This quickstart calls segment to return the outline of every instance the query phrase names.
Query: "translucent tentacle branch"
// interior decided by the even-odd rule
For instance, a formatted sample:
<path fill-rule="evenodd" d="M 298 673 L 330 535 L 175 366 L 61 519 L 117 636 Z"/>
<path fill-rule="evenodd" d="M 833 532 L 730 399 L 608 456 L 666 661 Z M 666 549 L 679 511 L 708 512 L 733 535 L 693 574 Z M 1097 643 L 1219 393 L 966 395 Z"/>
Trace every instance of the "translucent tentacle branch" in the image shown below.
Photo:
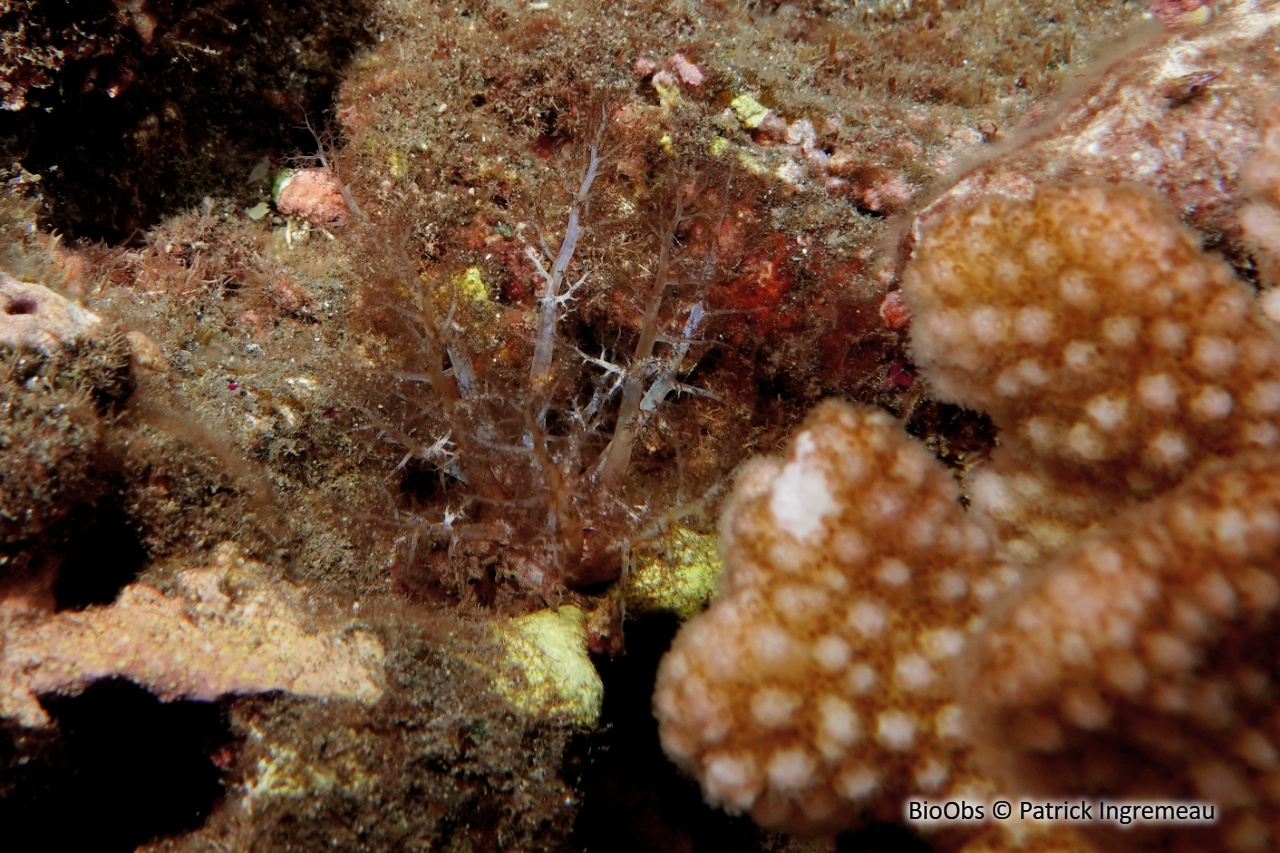
<path fill-rule="evenodd" d="M 535 389 L 543 389 L 551 380 L 557 324 L 572 294 L 586 281 L 586 273 L 562 293 L 567 271 L 570 266 L 582 232 L 581 219 L 593 183 L 605 158 L 598 150 L 603 124 L 590 150 L 589 159 L 578 189 L 572 201 L 563 239 L 549 271 L 537 252 L 530 248 L 526 254 L 536 267 L 543 283 L 534 353 L 530 370 L 531 383 Z"/>

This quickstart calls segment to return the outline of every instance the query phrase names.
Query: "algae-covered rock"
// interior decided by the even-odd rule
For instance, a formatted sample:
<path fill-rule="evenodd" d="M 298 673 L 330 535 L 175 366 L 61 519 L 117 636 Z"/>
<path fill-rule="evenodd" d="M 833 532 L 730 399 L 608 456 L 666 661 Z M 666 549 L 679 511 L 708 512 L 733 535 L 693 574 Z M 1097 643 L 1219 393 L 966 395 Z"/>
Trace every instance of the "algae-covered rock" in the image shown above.
<path fill-rule="evenodd" d="M 77 391 L 45 387 L 25 388 L 12 381 L 17 359 L 0 355 L 0 544 L 17 543 L 38 535 L 66 514 L 73 502 L 89 493 L 89 472 L 101 442 L 103 425 L 88 396 Z"/>
<path fill-rule="evenodd" d="M 98 489 L 92 469 L 101 452 L 104 427 L 102 415 L 129 396 L 133 389 L 129 348 L 123 338 L 104 332 L 101 318 L 39 283 L 23 282 L 0 271 L 0 544 L 23 542 L 41 534 L 79 502 L 91 501 Z"/>

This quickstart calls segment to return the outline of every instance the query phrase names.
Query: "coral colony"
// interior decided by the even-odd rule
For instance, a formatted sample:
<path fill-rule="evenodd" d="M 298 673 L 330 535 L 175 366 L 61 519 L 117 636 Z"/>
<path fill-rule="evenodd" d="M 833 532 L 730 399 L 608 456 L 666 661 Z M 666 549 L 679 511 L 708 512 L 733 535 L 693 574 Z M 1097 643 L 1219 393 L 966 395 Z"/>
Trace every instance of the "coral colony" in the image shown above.
<path fill-rule="evenodd" d="M 662 669 L 655 701 L 668 754 L 701 778 L 708 798 L 772 826 L 807 832 L 897 816 L 909 795 L 981 802 L 1002 785 L 1164 800 L 1203 799 L 1218 805 L 1215 841 L 1225 849 L 1265 849 L 1275 831 L 1276 754 L 1268 636 L 1280 598 L 1280 582 L 1268 565 L 1280 544 L 1280 496 L 1273 448 L 1280 437 L 1280 345 L 1248 289 L 1145 189 L 1083 185 L 1043 188 L 1028 202 L 993 199 L 943 219 L 925 237 L 903 279 L 917 361 L 940 395 L 991 411 L 1005 438 L 990 460 L 965 480 L 974 503 L 964 512 L 953 480 L 886 416 L 830 402 L 813 414 L 784 461 L 758 461 L 743 473 L 720 524 L 727 570 L 715 605 L 683 630 Z M 1204 849 L 1205 837 L 1189 836 L 1184 849 Z"/>
<path fill-rule="evenodd" d="M 833 401 L 817 409 L 780 459 L 758 460 L 743 470 L 720 522 L 726 571 L 713 606 L 682 629 L 660 670 L 655 705 L 667 754 L 699 779 L 709 801 L 787 831 L 813 833 L 910 816 L 909 799 L 988 805 L 998 792 L 1212 805 L 1215 822 L 1195 829 L 1173 823 L 1113 834 L 1105 822 L 1041 822 L 932 823 L 940 850 L 1091 850 L 1077 828 L 1093 835 L 1100 849 L 1271 850 L 1280 838 L 1280 740 L 1274 643 L 1280 597 L 1280 338 L 1255 293 L 1146 187 L 1082 183 L 1040 186 L 1016 199 L 1000 193 L 940 214 L 922 229 L 900 281 L 914 359 L 936 395 L 990 413 L 1002 436 L 990 460 L 964 475 L 965 510 L 953 479 L 885 415 Z M 1245 228 L 1264 259 L 1275 252 L 1275 133 L 1267 129 L 1245 172 L 1253 194 Z"/>
<path fill-rule="evenodd" d="M 911 353 L 934 394 L 989 413 L 1001 431 L 1000 447 L 963 477 L 966 511 L 952 478 L 882 414 L 831 402 L 814 412 L 783 458 L 759 460 L 744 468 L 720 522 L 726 571 L 715 604 L 683 627 L 660 671 L 655 705 L 667 754 L 700 780 L 708 801 L 788 831 L 811 833 L 912 816 L 910 801 L 990 804 L 995 793 L 1197 803 L 1214 811 L 1214 823 L 1192 829 L 1178 823 L 1108 834 L 1133 816 L 1106 809 L 1098 822 L 1018 822 L 931 823 L 939 850 L 1093 850 L 1076 829 L 1092 834 L 1100 849 L 1272 850 L 1280 838 L 1280 741 L 1274 641 L 1280 597 L 1280 465 L 1280 341 L 1271 320 L 1277 229 L 1275 114 L 1260 108 L 1258 140 L 1241 170 L 1249 196 L 1240 227 L 1259 256 L 1260 298 L 1149 190 L 1131 185 L 1014 183 L 968 204 L 943 204 L 917 232 L 898 298 L 886 301 L 885 320 L 909 308 Z M 998 164 L 976 182 L 1000 186 Z M 1035 159 L 1015 151 L 1012 169 Z"/>

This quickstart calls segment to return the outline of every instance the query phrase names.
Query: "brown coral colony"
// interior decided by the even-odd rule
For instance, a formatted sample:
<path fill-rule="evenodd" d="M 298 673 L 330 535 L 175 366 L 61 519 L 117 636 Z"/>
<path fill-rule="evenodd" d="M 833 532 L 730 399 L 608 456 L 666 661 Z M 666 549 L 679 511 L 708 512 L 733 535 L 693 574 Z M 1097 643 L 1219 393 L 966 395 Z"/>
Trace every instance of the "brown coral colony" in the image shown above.
<path fill-rule="evenodd" d="M 1162 842 L 1170 849 L 1262 850 L 1279 838 L 1274 654 L 1268 654 L 1280 597 L 1280 521 L 1274 490 L 1280 404 L 1280 341 L 1245 286 L 1143 187 L 1047 186 L 1026 202 L 994 198 L 945 216 L 925 236 L 903 278 L 914 356 L 939 396 L 989 411 L 1004 432 L 992 459 L 963 478 L 972 502 L 966 521 L 945 474 L 880 416 L 830 404 L 813 415 L 783 463 L 758 462 L 744 472 L 722 522 L 726 572 L 714 607 L 683 630 L 661 671 L 655 703 L 668 753 L 701 778 L 709 799 L 794 831 L 859 824 L 868 814 L 892 815 L 910 795 L 953 799 L 1006 785 L 1023 792 L 1211 802 L 1223 813 L 1214 829 L 1170 834 L 1151 829 L 1125 835 L 1125 845 Z"/>
<path fill-rule="evenodd" d="M 701 780 L 708 800 L 794 832 L 828 831 L 898 814 L 910 798 L 960 799 L 1005 794 L 1202 802 L 1219 810 L 1211 828 L 1145 828 L 1115 836 L 1100 825 L 1082 827 L 1105 849 L 1267 850 L 1280 841 L 1280 740 L 1274 686 L 1280 675 L 1273 649 L 1280 598 L 1280 527 L 1274 449 L 1280 438 L 1280 341 L 1260 299 L 1144 186 L 1085 184 L 1043 186 L 1023 201 L 996 195 L 940 215 L 924 231 L 901 278 L 914 360 L 939 398 L 990 412 L 1002 435 L 989 461 L 962 474 L 970 508 L 962 512 L 949 477 L 881 415 L 829 403 L 812 415 L 784 459 L 746 466 L 721 520 L 726 571 L 714 606 L 682 629 L 661 669 L 654 703 L 668 754 Z M 937 837 L 943 849 L 1077 849 L 1070 827 L 1058 825 L 1026 835 L 968 826 Z M 1271 148 L 1265 146 L 1246 173 L 1260 198 L 1268 192 Z M 1269 209 L 1246 208 L 1248 236 L 1266 251 Z"/>

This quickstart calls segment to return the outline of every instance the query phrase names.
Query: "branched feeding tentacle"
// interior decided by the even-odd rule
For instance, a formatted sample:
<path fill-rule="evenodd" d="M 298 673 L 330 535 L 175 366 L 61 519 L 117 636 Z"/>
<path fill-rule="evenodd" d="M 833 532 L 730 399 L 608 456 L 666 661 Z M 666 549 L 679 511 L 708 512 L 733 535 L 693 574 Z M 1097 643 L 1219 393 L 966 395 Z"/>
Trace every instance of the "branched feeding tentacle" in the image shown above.
<path fill-rule="evenodd" d="M 535 390 L 542 390 L 549 384 L 552 377 L 556 331 L 562 308 L 587 278 L 586 273 L 565 292 L 561 294 L 561 288 L 577 247 L 582 232 L 581 219 L 594 181 L 605 158 L 600 152 L 599 145 L 604 128 L 603 121 L 590 150 L 589 159 L 582 180 L 571 204 L 569 217 L 562 242 L 550 270 L 546 268 L 543 261 L 531 247 L 526 254 L 534 264 L 544 283 L 540 304 L 534 354 L 530 369 L 530 379 Z"/>
<path fill-rule="evenodd" d="M 722 215 L 705 217 L 690 209 L 702 189 L 685 174 L 639 185 L 623 167 L 612 170 L 613 151 L 602 144 L 609 123 L 603 118 L 590 143 L 557 240 L 535 228 L 519 262 L 535 285 L 533 303 L 521 317 L 522 294 L 513 299 L 477 294 L 449 272 L 423 275 L 408 246 L 394 246 L 381 234 L 370 235 L 383 249 L 390 287 L 416 295 L 401 313 L 409 321 L 404 340 L 413 354 L 396 378 L 428 398 L 411 415 L 417 422 L 392 437 L 402 445 L 401 467 L 420 457 L 448 475 L 434 500 L 461 500 L 468 522 L 422 528 L 450 545 L 448 564 L 466 559 L 498 560 L 501 578 L 518 580 L 524 588 L 546 592 L 560 584 L 579 587 L 616 578 L 626 545 L 654 511 L 651 497 L 628 478 L 635 449 L 659 408 L 675 393 L 720 398 L 680 381 L 712 312 L 707 309 L 728 207 L 723 191 L 707 194 Z M 613 216 L 591 217 L 593 193 L 605 196 Z M 504 334 L 525 324 L 530 326 L 527 351 Z M 440 557 L 435 556 L 426 585 L 437 583 Z M 496 252 L 475 268 L 478 274 L 503 255 Z M 634 219 L 648 210 L 657 214 L 648 223 Z M 629 194 L 639 191 L 645 204 L 639 208 Z M 491 537 L 475 533 L 499 523 Z M 515 242 L 504 229 L 507 252 Z M 443 506 L 428 509 L 433 522 Z M 677 459 L 676 480 L 685 477 Z"/>

